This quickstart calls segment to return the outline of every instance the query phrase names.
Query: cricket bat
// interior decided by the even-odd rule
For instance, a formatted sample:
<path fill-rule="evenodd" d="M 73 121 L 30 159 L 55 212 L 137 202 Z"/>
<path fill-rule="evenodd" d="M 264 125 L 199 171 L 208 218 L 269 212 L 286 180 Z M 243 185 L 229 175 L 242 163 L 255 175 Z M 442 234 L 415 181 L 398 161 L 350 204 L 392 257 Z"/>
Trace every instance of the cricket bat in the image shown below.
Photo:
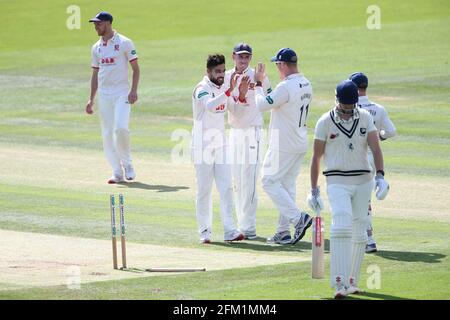
<path fill-rule="evenodd" d="M 324 228 L 323 219 L 320 215 L 320 211 L 316 211 L 316 215 L 313 221 L 312 244 L 312 278 L 316 279 L 320 279 L 324 277 L 325 270 L 324 259 Z"/>

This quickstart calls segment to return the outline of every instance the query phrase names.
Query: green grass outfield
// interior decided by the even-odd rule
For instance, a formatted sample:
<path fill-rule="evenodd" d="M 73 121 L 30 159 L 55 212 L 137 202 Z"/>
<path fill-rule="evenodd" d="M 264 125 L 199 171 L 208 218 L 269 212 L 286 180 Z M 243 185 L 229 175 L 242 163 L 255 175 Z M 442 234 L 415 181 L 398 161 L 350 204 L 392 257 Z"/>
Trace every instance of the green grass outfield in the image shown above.
<path fill-rule="evenodd" d="M 288 0 L 283 7 L 267 1 L 213 3 L 209 1 L 79 1 L 82 22 L 80 30 L 68 30 L 66 8 L 74 2 L 50 0 L 45 2 L 0 0 L 0 178 L 0 229 L 109 240 L 108 194 L 124 192 L 127 204 L 128 242 L 185 248 L 198 248 L 194 204 L 195 186 L 192 166 L 171 164 L 170 153 L 177 142 L 170 139 L 174 129 L 191 129 L 191 90 L 203 77 L 206 54 L 218 51 L 230 56 L 235 43 L 247 40 L 254 48 L 253 64 L 265 61 L 272 84 L 278 83 L 277 71 L 268 61 L 281 47 L 290 46 L 299 53 L 301 69 L 313 84 L 314 96 L 309 118 L 310 136 L 318 117 L 333 105 L 335 85 L 354 71 L 364 71 L 370 78 L 369 97 L 386 106 L 398 130 L 398 137 L 382 143 L 387 178 L 392 188 L 387 201 L 374 203 L 375 234 L 381 250 L 378 254 L 366 256 L 362 270 L 362 283 L 368 294 L 359 298 L 376 299 L 450 299 L 450 208 L 450 71 L 448 31 L 450 27 L 450 4 L 445 1 L 376 1 L 381 10 L 381 30 L 368 30 L 366 26 L 368 1 L 316 1 L 312 3 Z M 0 281 L 0 299 L 328 299 L 332 293 L 327 280 L 310 280 L 310 262 L 300 262 L 211 272 L 86 283 L 77 291 L 61 286 L 9 289 Z M 101 9 L 110 11 L 115 18 L 114 27 L 135 41 L 141 68 L 139 101 L 133 108 L 131 123 L 132 146 L 139 182 L 125 186 L 109 186 L 104 183 L 110 172 L 102 155 L 98 113 L 88 117 L 83 110 L 89 94 L 90 48 L 98 38 L 88 19 Z M 215 204 L 214 237 L 219 243 L 204 249 L 206 254 L 211 250 L 233 252 L 253 252 L 310 257 L 310 231 L 300 244 L 292 247 L 266 247 L 261 240 L 228 246 L 219 244 L 221 228 Z M 258 213 L 258 233 L 263 237 L 272 235 L 277 218 L 273 205 L 260 189 L 261 204 Z M 307 173 L 310 157 L 308 152 L 298 184 L 298 205 L 304 206 L 309 183 Z M 376 289 L 365 288 L 370 265 L 381 270 L 381 287 Z M 326 226 L 330 225 L 327 211 Z"/>

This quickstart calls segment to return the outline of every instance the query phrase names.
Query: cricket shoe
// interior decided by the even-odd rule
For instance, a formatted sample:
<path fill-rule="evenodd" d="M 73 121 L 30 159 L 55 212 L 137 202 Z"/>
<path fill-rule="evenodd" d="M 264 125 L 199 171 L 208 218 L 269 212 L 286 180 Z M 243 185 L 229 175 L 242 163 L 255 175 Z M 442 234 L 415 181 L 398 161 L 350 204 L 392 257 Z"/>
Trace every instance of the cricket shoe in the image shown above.
<path fill-rule="evenodd" d="M 124 182 L 123 176 L 121 175 L 119 175 L 113 174 L 111 178 L 110 177 L 108 181 L 106 182 L 109 184 L 115 184 L 119 183 Z"/>
<path fill-rule="evenodd" d="M 347 289 L 343 283 L 342 282 L 342 278 L 339 276 L 336 277 L 335 286 L 336 290 L 333 297 L 335 298 L 333 299 L 343 299 L 347 297 L 348 293 Z"/>
<path fill-rule="evenodd" d="M 132 165 L 130 164 L 124 166 L 125 178 L 128 180 L 134 180 L 136 176 L 136 174 Z"/>
<path fill-rule="evenodd" d="M 207 230 L 202 231 L 200 237 L 200 243 L 206 244 L 210 244 L 211 242 L 211 233 L 210 231 L 206 229 Z"/>
<path fill-rule="evenodd" d="M 377 252 L 377 249 L 375 241 L 374 243 L 367 244 L 365 250 L 366 253 L 373 253 Z"/>
<path fill-rule="evenodd" d="M 293 241 L 292 239 L 292 244 L 295 244 L 304 237 L 306 231 L 312 224 L 312 217 L 309 216 L 306 212 L 302 212 L 301 215 L 300 219 L 295 227 L 295 231 Z"/>
<path fill-rule="evenodd" d="M 244 234 L 240 233 L 242 232 L 236 231 L 231 239 L 225 239 L 224 241 L 226 242 L 241 241 L 245 239 L 245 238 Z"/>
<path fill-rule="evenodd" d="M 286 232 L 276 233 L 275 233 L 273 237 L 267 239 L 266 242 L 266 243 L 271 245 L 274 244 L 290 244 L 292 241 L 292 239 L 289 231 L 284 231 Z"/>
<path fill-rule="evenodd" d="M 354 278 L 352 277 L 350 277 L 349 280 L 349 287 L 347 289 L 347 294 L 360 294 L 365 292 L 362 289 L 358 288 L 357 283 L 356 283 Z"/>
<path fill-rule="evenodd" d="M 245 240 L 253 240 L 257 238 L 257 237 L 256 233 L 244 233 Z"/>

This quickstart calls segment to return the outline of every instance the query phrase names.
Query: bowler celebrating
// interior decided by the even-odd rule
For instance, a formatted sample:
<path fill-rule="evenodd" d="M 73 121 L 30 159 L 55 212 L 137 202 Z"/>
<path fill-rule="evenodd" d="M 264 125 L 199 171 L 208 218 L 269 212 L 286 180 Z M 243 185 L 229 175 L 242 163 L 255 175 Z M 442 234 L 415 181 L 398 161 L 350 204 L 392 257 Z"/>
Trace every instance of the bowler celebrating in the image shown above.
<path fill-rule="evenodd" d="M 212 237 L 212 220 L 213 216 L 212 203 L 212 188 L 214 179 L 220 196 L 220 211 L 224 232 L 224 241 L 239 241 L 244 239 L 244 235 L 237 230 L 233 218 L 233 197 L 230 165 L 227 161 L 227 142 L 225 132 L 224 115 L 236 82 L 235 74 L 231 75 L 229 83 L 224 83 L 225 71 L 225 57 L 220 54 L 213 54 L 208 57 L 206 65 L 206 75 L 200 83 L 194 88 L 192 96 L 193 120 L 194 120 L 193 129 L 192 149 L 197 182 L 196 205 L 196 214 L 200 237 L 200 243 L 211 243 Z"/>
<path fill-rule="evenodd" d="M 127 180 L 133 180 L 136 175 L 132 163 L 130 152 L 129 121 L 131 109 L 131 105 L 137 101 L 137 90 L 139 78 L 139 69 L 135 47 L 131 40 L 113 30 L 112 26 L 113 16 L 107 12 L 100 12 L 88 22 L 93 22 L 100 39 L 92 46 L 92 69 L 90 97 L 86 106 L 86 113 L 92 114 L 95 96 L 98 88 L 99 96 L 99 107 L 105 156 L 112 168 L 112 176 L 107 182 L 111 184 L 124 182 L 124 173 Z M 128 81 L 128 63 L 130 63 L 133 73 L 131 90 Z"/>

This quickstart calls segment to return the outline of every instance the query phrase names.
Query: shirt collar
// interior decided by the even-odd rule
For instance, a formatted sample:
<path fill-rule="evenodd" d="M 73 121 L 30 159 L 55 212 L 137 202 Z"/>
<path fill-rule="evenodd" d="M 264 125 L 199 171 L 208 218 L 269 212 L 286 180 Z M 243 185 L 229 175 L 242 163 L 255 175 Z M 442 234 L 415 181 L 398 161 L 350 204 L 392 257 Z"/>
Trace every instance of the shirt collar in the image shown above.
<path fill-rule="evenodd" d="M 101 36 L 100 39 L 101 45 L 104 46 L 108 45 L 110 43 L 114 43 L 118 37 L 117 35 L 118 35 L 117 31 L 116 30 L 112 30 L 114 31 L 113 37 L 110 39 L 106 41 L 106 45 L 105 42 L 104 43 L 103 39 Z"/>
<path fill-rule="evenodd" d="M 204 76 L 204 80 L 212 87 L 218 89 L 222 88 L 220 87 L 222 86 L 219 86 L 214 83 L 210 80 L 208 76 Z"/>
<path fill-rule="evenodd" d="M 360 114 L 359 113 L 358 108 L 356 108 L 354 109 L 354 113 L 352 117 L 347 120 L 342 120 L 337 111 L 337 107 L 336 105 L 333 109 L 333 113 L 332 113 L 334 120 L 335 124 L 336 123 L 344 122 L 353 121 L 360 118 Z"/>
<path fill-rule="evenodd" d="M 358 100 L 358 104 L 370 104 L 370 100 L 369 100 L 368 96 L 359 96 Z"/>
<path fill-rule="evenodd" d="M 288 80 L 293 78 L 302 76 L 302 74 L 300 73 L 296 73 L 292 74 L 284 78 L 286 79 L 283 80 Z"/>

